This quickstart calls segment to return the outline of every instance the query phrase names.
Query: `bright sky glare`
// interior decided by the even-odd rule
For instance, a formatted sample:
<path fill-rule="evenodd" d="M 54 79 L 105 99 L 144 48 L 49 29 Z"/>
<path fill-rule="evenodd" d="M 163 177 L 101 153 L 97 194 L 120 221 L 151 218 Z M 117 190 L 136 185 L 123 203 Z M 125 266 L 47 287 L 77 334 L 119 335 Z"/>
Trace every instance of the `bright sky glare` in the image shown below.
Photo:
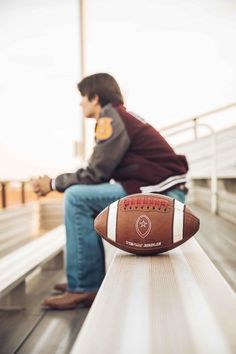
<path fill-rule="evenodd" d="M 101 71 L 109 72 L 116 77 L 123 91 L 127 108 L 138 113 L 157 128 L 236 101 L 236 51 L 234 43 L 236 36 L 236 2 L 232 0 L 127 0 L 87 0 L 86 17 L 87 31 L 86 35 L 87 69 L 88 74 Z M 0 4 L 0 115 L 1 119 L 0 140 L 0 159 L 1 163 L 0 178 L 16 178 L 43 173 L 54 175 L 74 168 L 77 162 L 73 156 L 73 141 L 80 139 L 80 98 L 75 85 L 80 78 L 79 47 L 79 0 L 3 0 Z M 223 118 L 224 125 L 235 117 L 229 114 Z M 90 145 L 94 134 L 90 131 Z"/>

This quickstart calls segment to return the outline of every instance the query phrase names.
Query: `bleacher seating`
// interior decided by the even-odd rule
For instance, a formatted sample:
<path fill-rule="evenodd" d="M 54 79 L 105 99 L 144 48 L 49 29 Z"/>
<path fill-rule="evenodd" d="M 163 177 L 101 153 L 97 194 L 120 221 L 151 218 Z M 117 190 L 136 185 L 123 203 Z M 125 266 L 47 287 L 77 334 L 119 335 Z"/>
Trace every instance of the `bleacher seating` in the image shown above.
<path fill-rule="evenodd" d="M 1 309 L 14 308 L 22 305 L 20 301 L 24 298 L 25 288 L 25 279 L 38 267 L 49 263 L 59 264 L 62 258 L 62 254 L 65 243 L 65 230 L 62 224 L 63 220 L 61 210 L 57 213 L 49 211 L 58 209 L 58 203 L 51 201 L 46 208 L 49 214 L 45 218 L 44 206 L 46 202 L 32 202 L 21 205 L 2 209 L 0 213 L 0 301 Z M 63 208 L 60 201 L 60 209 Z M 56 214 L 57 218 L 52 217 Z M 46 232 L 53 228 L 54 230 Z"/>
<path fill-rule="evenodd" d="M 190 353 L 201 354 L 205 353 L 220 354 L 232 354 L 236 352 L 235 329 L 236 303 L 235 294 L 195 240 L 191 240 L 166 254 L 154 257 L 138 257 L 118 251 L 97 296 L 70 354 L 128 354 L 148 354 L 152 353 L 159 354 L 171 353 L 179 354 Z"/>
<path fill-rule="evenodd" d="M 189 172 L 189 178 L 197 179 L 201 179 L 210 178 L 211 174 L 212 151 L 211 150 L 212 137 L 208 135 L 208 136 L 203 137 L 181 145 L 179 145 L 174 149 L 178 152 L 186 155 L 191 168 Z M 218 178 L 236 178 L 236 153 L 232 153 L 236 151 L 236 125 L 227 129 L 220 131 L 216 133 L 216 157 L 217 155 L 216 164 L 217 174 Z"/>
<path fill-rule="evenodd" d="M 43 198 L 40 202 L 40 229 L 46 230 L 50 230 L 63 223 L 63 206 L 62 201 L 61 199 L 49 200 L 43 200 Z"/>
<path fill-rule="evenodd" d="M 216 160 L 217 188 L 217 194 L 218 214 L 222 217 L 236 224 L 236 210 L 235 206 L 236 202 L 236 137 L 236 125 L 216 133 Z M 211 175 L 212 161 L 211 136 L 206 136 L 178 146 L 174 149 L 179 153 L 183 153 L 186 154 L 190 167 L 190 170 L 188 176 L 191 182 L 189 200 L 190 200 L 208 211 L 211 207 Z"/>
<path fill-rule="evenodd" d="M 106 261 L 108 272 L 71 352 L 73 354 L 104 354 L 108 353 L 131 354 L 159 353 L 178 354 L 192 353 L 199 354 L 211 353 L 218 354 L 232 354 L 236 352 L 236 342 L 234 338 L 234 320 L 236 313 L 235 292 L 235 273 L 233 269 L 234 262 L 233 224 L 229 227 L 219 219 L 216 224 L 206 214 L 206 222 L 212 226 L 180 247 L 162 255 L 151 257 L 138 257 L 119 251 L 105 243 L 106 253 Z M 25 306 L 18 302 L 19 289 L 25 291 L 24 285 L 28 275 L 62 252 L 65 244 L 64 226 L 61 226 L 22 246 L 20 240 L 24 240 L 25 234 L 32 231 L 36 223 L 43 231 L 52 229 L 63 222 L 63 208 L 61 200 L 51 202 L 42 200 L 35 209 L 26 205 L 20 210 L 14 209 L 15 223 L 8 215 L 9 211 L 0 214 L 0 228 L 3 232 L 2 241 L 3 251 L 10 249 L 11 243 L 19 233 L 19 249 L 0 259 L 0 304 L 6 308 L 20 308 Z M 235 141 L 236 127 L 217 132 L 218 215 L 236 223 L 236 184 Z M 176 147 L 177 152 L 186 154 L 190 164 L 190 173 L 192 189 L 188 202 L 192 200 L 203 209 L 210 209 L 210 192 L 211 138 L 207 136 Z M 37 344 L 42 352 L 57 352 L 66 353 L 76 338 L 75 327 L 79 330 L 84 313 L 79 308 L 67 323 L 73 329 L 67 328 L 67 338 L 61 342 L 65 329 L 65 324 L 61 331 L 57 328 L 52 345 L 50 332 L 53 324 L 64 322 L 65 314 L 47 314 L 45 322 L 41 322 L 42 314 L 39 320 L 39 333 L 45 332 L 45 343 Z M 23 344 L 19 340 L 14 347 L 21 348 L 19 353 L 29 353 L 37 338 L 37 331 Z M 201 221 L 205 216 L 205 212 L 201 210 Z M 26 330 L 30 333 L 36 324 Z M 50 278 L 50 286 L 51 290 L 54 281 Z M 18 289 L 15 297 L 13 288 Z"/>
<path fill-rule="evenodd" d="M 6 209 L 0 210 L 0 256 L 7 254 L 12 249 L 18 247 L 24 243 L 28 241 L 30 236 L 36 234 L 37 225 L 37 221 L 38 207 L 36 203 L 29 203 L 22 206 Z"/>
<path fill-rule="evenodd" d="M 62 225 L 21 247 L 0 259 L 0 298 L 3 298 L 0 304 L 4 305 L 7 301 L 7 305 L 11 305 L 11 296 L 8 296 L 6 302 L 4 296 L 7 294 L 19 284 L 25 281 L 25 278 L 38 267 L 44 264 L 63 251 L 65 244 L 65 232 L 64 225 Z M 15 299 L 14 301 L 13 306 L 15 305 Z"/>
<path fill-rule="evenodd" d="M 236 314 L 235 281 L 235 273 L 232 268 L 235 262 L 232 258 L 233 250 L 232 226 L 220 222 L 220 216 L 236 224 L 236 154 L 236 126 L 216 132 L 216 157 L 218 193 L 217 197 L 219 217 L 208 216 L 201 212 L 205 230 L 203 234 L 199 234 L 200 243 L 202 247 L 193 239 L 178 248 L 158 257 L 137 257 L 118 251 L 92 307 L 70 354 L 90 354 L 95 352 L 101 354 L 116 353 L 122 354 L 131 353 L 153 353 L 157 354 L 174 353 L 210 353 L 219 354 L 236 352 L 236 342 L 234 336 L 234 319 Z M 208 136 L 180 145 L 175 150 L 179 153 L 186 154 L 190 165 L 189 177 L 192 190 L 188 202 L 193 201 L 204 209 L 210 210 L 211 197 L 210 186 L 212 159 L 212 136 Z M 205 226 L 210 223 L 211 229 Z M 204 253 L 203 247 L 209 254 Z M 220 231 L 219 238 L 216 231 Z"/>

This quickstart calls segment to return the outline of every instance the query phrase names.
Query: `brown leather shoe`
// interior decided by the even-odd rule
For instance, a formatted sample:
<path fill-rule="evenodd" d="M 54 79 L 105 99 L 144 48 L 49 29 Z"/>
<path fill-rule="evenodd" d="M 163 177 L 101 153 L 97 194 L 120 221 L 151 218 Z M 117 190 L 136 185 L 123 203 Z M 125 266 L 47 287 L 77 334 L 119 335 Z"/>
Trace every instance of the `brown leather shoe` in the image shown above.
<path fill-rule="evenodd" d="M 67 283 L 57 283 L 59 284 L 55 284 L 54 289 L 55 290 L 59 291 L 64 292 L 67 290 Z"/>
<path fill-rule="evenodd" d="M 62 295 L 57 296 L 53 297 L 50 297 L 44 300 L 43 305 L 50 308 L 55 309 L 62 310 L 73 309 L 80 305 L 82 305 L 85 307 L 90 307 L 94 300 L 96 296 L 97 292 L 84 292 L 76 293 L 70 292 L 66 292 Z"/>

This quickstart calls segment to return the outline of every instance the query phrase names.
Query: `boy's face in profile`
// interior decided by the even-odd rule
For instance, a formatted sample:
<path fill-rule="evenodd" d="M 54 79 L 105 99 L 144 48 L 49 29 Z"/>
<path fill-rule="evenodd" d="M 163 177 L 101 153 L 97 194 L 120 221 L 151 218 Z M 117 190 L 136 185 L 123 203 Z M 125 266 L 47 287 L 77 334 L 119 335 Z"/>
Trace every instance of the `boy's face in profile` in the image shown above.
<path fill-rule="evenodd" d="M 98 96 L 96 96 L 90 101 L 87 96 L 81 96 L 81 100 L 80 105 L 81 105 L 84 117 L 89 118 L 97 118 L 97 114 L 100 107 L 99 102 Z"/>

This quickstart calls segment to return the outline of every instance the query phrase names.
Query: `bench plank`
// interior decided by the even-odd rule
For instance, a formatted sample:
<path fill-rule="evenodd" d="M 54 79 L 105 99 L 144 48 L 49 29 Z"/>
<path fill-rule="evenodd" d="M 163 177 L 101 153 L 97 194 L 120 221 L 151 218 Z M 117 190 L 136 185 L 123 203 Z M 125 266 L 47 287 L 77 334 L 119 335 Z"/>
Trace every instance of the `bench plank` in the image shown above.
<path fill-rule="evenodd" d="M 9 290 L 17 285 L 21 280 L 25 278 L 27 274 L 33 270 L 38 266 L 51 258 L 62 250 L 65 244 L 65 230 L 64 225 L 60 225 L 60 226 L 40 237 L 32 241 L 28 244 L 20 248 L 6 256 L 0 259 L 0 297 L 4 296 Z"/>
<path fill-rule="evenodd" d="M 188 353 L 197 354 L 204 353 L 221 354 L 236 353 L 235 331 L 236 305 L 235 295 L 232 289 L 224 279 L 195 240 L 191 239 L 180 247 L 162 255 L 151 257 L 139 257 L 118 251 L 102 285 L 83 327 L 72 350 L 71 354 L 117 354 L 125 354 L 129 353 L 142 354 L 183 354 Z"/>

